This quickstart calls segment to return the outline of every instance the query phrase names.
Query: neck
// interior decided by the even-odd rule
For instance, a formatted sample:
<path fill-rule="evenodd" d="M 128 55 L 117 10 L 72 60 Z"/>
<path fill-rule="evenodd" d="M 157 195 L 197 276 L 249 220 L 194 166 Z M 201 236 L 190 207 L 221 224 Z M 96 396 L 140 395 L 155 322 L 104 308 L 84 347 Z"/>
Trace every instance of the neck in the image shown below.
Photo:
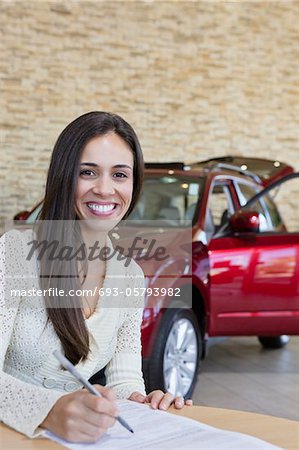
<path fill-rule="evenodd" d="M 95 246 L 96 245 L 101 248 L 105 246 L 107 241 L 107 237 L 108 233 L 107 232 L 90 230 L 83 229 L 81 228 L 82 235 L 83 241 L 86 246 L 86 248 L 91 248 Z"/>

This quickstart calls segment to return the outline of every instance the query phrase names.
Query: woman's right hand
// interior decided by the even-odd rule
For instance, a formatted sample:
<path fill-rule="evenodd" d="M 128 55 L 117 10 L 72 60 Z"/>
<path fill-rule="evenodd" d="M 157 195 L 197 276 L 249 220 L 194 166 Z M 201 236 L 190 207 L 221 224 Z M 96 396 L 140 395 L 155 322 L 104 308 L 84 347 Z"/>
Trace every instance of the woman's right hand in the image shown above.
<path fill-rule="evenodd" d="M 109 427 L 113 426 L 115 422 L 115 418 L 118 414 L 116 403 L 116 395 L 111 389 L 98 385 L 93 385 L 103 397 L 98 397 L 90 393 L 84 389 L 60 397 L 49 412 L 47 416 L 40 426 L 52 432 L 58 436 L 71 442 L 94 442 L 100 438 L 106 431 Z"/>

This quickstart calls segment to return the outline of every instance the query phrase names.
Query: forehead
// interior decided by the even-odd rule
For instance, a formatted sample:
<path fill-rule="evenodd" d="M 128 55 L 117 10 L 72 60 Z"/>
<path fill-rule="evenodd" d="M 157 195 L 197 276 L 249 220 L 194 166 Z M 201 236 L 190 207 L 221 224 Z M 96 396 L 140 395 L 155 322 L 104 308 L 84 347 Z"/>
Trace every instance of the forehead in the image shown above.
<path fill-rule="evenodd" d="M 81 157 L 81 162 L 98 162 L 102 164 L 103 162 L 107 162 L 119 164 L 128 164 L 133 165 L 133 154 L 132 150 L 128 144 L 120 137 L 114 133 L 110 133 L 105 135 L 96 137 L 89 141 L 84 148 Z"/>

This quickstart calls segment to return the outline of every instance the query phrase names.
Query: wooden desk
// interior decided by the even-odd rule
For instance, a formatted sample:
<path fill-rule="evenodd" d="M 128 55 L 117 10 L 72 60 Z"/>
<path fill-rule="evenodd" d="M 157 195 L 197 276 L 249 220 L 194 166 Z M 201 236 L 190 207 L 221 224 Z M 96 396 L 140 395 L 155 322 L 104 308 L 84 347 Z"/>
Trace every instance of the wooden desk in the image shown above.
<path fill-rule="evenodd" d="M 299 422 L 267 415 L 253 413 L 227 409 L 207 407 L 194 406 L 190 408 L 184 407 L 184 411 L 183 415 L 199 421 L 208 425 L 227 430 L 239 432 L 259 438 L 274 445 L 281 447 L 287 450 L 298 450 L 299 446 Z M 171 411 L 177 414 L 177 410 L 173 410 Z"/>
<path fill-rule="evenodd" d="M 191 407 L 186 407 L 180 412 L 172 408 L 171 412 L 182 415 L 215 427 L 233 431 L 241 432 L 246 434 L 251 435 L 288 450 L 298 449 L 299 445 L 299 422 L 263 415 L 233 410 L 208 407 L 193 406 Z M 18 449 L 31 450 L 57 450 L 65 448 L 54 442 L 46 439 L 29 439 L 0 423 L 0 437 L 1 449 L 6 450 L 14 450 Z"/>

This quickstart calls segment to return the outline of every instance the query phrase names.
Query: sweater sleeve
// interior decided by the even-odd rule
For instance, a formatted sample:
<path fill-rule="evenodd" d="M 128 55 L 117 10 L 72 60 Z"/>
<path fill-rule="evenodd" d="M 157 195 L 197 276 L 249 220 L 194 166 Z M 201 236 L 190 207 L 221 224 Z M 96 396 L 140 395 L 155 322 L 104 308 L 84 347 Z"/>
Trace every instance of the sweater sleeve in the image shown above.
<path fill-rule="evenodd" d="M 15 273 L 21 270 L 20 262 L 22 259 L 22 243 L 19 237 L 19 232 L 14 231 L 8 233 L 0 238 L 0 344 L 0 420 L 9 426 L 29 437 L 35 437 L 42 434 L 45 431 L 38 427 L 47 415 L 57 400 L 66 393 L 47 389 L 27 383 L 16 378 L 9 374 L 5 373 L 3 369 L 6 353 L 9 346 L 21 299 L 18 296 L 10 294 L 10 289 L 16 289 L 15 283 L 16 283 Z"/>
<path fill-rule="evenodd" d="M 133 261 L 134 272 L 129 277 L 129 282 L 132 294 L 130 299 L 126 298 L 126 312 L 125 319 L 118 330 L 116 347 L 114 355 L 108 364 L 105 371 L 107 386 L 115 389 L 118 399 L 126 399 L 135 391 L 145 394 L 145 388 L 141 366 L 141 327 L 144 304 L 144 297 L 142 294 L 142 288 L 144 288 L 144 276 L 140 267 Z M 130 303 L 130 307 L 128 307 L 128 299 Z M 134 293 L 139 295 L 133 295 Z"/>

